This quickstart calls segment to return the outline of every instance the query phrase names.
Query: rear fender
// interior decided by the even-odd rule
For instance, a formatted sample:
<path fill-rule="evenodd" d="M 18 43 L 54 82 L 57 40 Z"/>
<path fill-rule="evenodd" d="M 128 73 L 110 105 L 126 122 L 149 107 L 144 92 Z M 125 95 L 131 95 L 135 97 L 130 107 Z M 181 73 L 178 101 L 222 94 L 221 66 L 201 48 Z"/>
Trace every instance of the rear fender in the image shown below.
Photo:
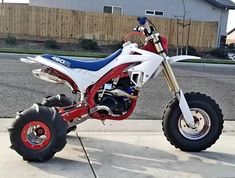
<path fill-rule="evenodd" d="M 35 61 L 34 58 L 30 57 L 25 57 L 27 58 L 20 58 L 20 61 L 26 63 L 30 64 L 39 63 Z"/>

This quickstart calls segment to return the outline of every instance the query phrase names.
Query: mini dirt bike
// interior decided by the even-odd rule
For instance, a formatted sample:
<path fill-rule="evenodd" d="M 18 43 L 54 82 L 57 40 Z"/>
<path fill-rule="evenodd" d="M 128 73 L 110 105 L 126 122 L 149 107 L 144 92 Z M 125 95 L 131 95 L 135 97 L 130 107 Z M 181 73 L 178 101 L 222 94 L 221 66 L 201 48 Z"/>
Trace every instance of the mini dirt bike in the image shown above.
<path fill-rule="evenodd" d="M 198 59 L 198 57 L 184 55 L 172 57 L 166 56 L 166 42 L 159 34 L 155 26 L 146 17 L 138 17 L 139 26 L 135 30 L 145 35 L 145 44 L 139 48 L 137 44 L 129 41 L 123 44 L 123 48 L 104 59 L 83 61 L 60 56 L 46 54 L 32 58 L 22 58 L 21 61 L 28 63 L 39 63 L 45 66 L 41 69 L 33 70 L 34 76 L 44 80 L 60 84 L 66 84 L 71 88 L 73 93 L 79 95 L 79 101 L 75 102 L 64 95 L 50 96 L 45 98 L 42 103 L 33 105 L 32 107 L 18 113 L 12 126 L 9 130 L 10 134 L 11 148 L 21 155 L 25 161 L 46 161 L 52 158 L 55 153 L 63 149 L 66 143 L 66 134 L 73 129 L 80 123 L 89 118 L 101 120 L 123 120 L 128 118 L 134 110 L 141 88 L 146 82 L 155 77 L 162 71 L 174 98 L 167 106 L 164 112 L 162 124 L 164 133 L 168 141 L 177 148 L 183 151 L 198 152 L 206 149 L 216 142 L 222 132 L 223 126 L 223 115 L 221 110 L 216 102 L 208 96 L 198 93 L 188 93 L 184 94 L 182 90 L 179 86 L 171 67 L 173 62 L 189 59 Z"/>

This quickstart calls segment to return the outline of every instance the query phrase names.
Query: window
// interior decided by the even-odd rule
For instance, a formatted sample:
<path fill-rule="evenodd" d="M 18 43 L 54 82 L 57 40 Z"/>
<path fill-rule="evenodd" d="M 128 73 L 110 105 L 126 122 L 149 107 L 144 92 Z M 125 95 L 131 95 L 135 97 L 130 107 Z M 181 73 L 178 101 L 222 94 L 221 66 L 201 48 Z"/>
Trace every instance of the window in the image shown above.
<path fill-rule="evenodd" d="M 113 7 L 113 14 L 122 14 L 122 8 L 118 7 Z"/>
<path fill-rule="evenodd" d="M 103 12 L 106 13 L 118 14 L 122 14 L 123 10 L 123 8 L 122 7 L 112 6 L 103 6 Z"/>
<path fill-rule="evenodd" d="M 161 11 L 155 11 L 155 15 L 158 16 L 163 16 L 163 12 Z"/>
<path fill-rule="evenodd" d="M 146 10 L 145 14 L 148 15 L 154 15 L 154 11 L 148 10 Z"/>
<path fill-rule="evenodd" d="M 103 12 L 106 13 L 112 13 L 112 7 L 108 6 L 104 6 L 103 8 Z"/>
<path fill-rule="evenodd" d="M 146 10 L 145 13 L 146 15 L 157 16 L 163 16 L 164 14 L 164 12 L 163 11 L 153 10 Z"/>

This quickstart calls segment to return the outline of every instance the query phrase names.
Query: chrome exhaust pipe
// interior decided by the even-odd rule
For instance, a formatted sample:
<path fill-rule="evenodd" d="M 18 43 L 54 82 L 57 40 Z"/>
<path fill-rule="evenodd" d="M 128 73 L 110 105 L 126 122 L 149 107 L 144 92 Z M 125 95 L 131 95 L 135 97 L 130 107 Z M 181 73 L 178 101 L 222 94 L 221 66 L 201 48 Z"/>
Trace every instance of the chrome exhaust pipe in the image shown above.
<path fill-rule="evenodd" d="M 90 112 L 91 114 L 96 112 L 99 111 L 103 110 L 108 112 L 109 115 L 114 115 L 112 111 L 111 111 L 109 107 L 102 105 L 98 106 L 97 106 L 91 109 L 90 108 Z"/>
<path fill-rule="evenodd" d="M 115 90 L 107 91 L 110 93 L 116 96 L 123 96 L 127 97 L 131 99 L 137 99 L 138 97 L 139 96 L 134 96 L 122 90 L 118 89 L 113 89 Z"/>
<path fill-rule="evenodd" d="M 91 109 L 90 110 L 90 114 L 89 114 L 86 114 L 82 116 L 79 118 L 74 119 L 72 122 L 68 123 L 68 128 L 75 126 L 87 120 L 90 116 L 90 115 L 91 114 L 94 113 L 98 111 L 104 110 L 102 111 L 107 111 L 109 115 L 114 116 L 120 116 L 118 115 L 113 114 L 113 112 L 111 111 L 109 107 L 102 105 L 101 106 L 97 106 Z"/>

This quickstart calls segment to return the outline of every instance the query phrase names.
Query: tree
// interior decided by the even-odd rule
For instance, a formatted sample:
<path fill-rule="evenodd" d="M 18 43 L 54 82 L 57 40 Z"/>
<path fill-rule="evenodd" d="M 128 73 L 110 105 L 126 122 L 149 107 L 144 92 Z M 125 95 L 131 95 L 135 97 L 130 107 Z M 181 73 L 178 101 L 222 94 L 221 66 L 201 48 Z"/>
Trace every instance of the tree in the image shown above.
<path fill-rule="evenodd" d="M 183 9 L 183 15 L 181 16 L 174 16 L 176 17 L 177 17 L 177 51 L 176 52 L 178 56 L 179 54 L 179 47 L 180 49 L 180 53 L 182 56 L 183 52 L 183 48 L 186 47 L 186 48 L 185 52 L 187 56 L 189 43 L 190 38 L 191 24 L 191 19 L 190 17 L 190 22 L 188 23 L 186 23 L 186 15 L 187 13 L 185 4 L 184 0 L 180 0 L 182 1 Z M 186 42 L 188 44 L 184 45 L 185 32 L 185 28 L 188 27 L 187 39 Z M 181 40 L 180 38 L 179 40 L 179 28 L 183 29 L 182 30 Z M 181 21 L 178 17 L 179 17 L 182 18 L 182 23 Z M 181 45 L 178 44 L 181 43 Z"/>

